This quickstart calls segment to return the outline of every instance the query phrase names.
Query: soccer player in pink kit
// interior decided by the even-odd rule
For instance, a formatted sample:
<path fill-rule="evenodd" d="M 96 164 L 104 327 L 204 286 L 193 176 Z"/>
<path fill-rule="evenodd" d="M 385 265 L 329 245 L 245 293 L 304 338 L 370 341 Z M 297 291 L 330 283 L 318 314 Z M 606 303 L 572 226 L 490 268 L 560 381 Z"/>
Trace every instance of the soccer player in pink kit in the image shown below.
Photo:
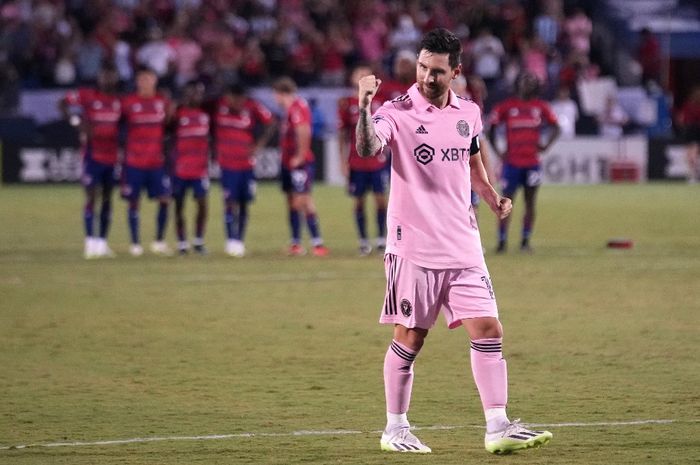
<path fill-rule="evenodd" d="M 471 340 L 470 349 L 472 372 L 480 395 L 486 418 L 485 448 L 491 453 L 506 453 L 547 443 L 553 435 L 547 431 L 530 431 L 517 421 L 511 422 L 506 415 L 507 393 L 507 371 L 501 348 L 503 334 L 493 289 L 482 251 L 479 232 L 470 201 L 470 189 L 474 189 L 499 218 L 507 217 L 513 208 L 510 199 L 501 197 L 489 182 L 481 159 L 478 137 L 482 129 L 479 107 L 470 100 L 458 98 L 449 88 L 450 81 L 460 73 L 461 46 L 457 37 L 446 29 L 435 29 L 424 36 L 419 47 L 416 82 L 406 94 L 384 104 L 372 117 L 368 109 L 382 82 L 372 75 L 362 78 L 359 83 L 360 117 L 356 130 L 358 154 L 371 157 L 387 144 L 392 148 L 391 187 L 388 210 L 385 264 L 387 287 L 380 323 L 394 325 L 393 339 L 386 353 L 384 364 L 384 378 L 387 412 L 387 424 L 380 441 L 382 451 L 428 453 L 432 450 L 411 433 L 407 416 L 412 390 L 414 361 L 441 310 L 450 328 L 464 326 Z"/>

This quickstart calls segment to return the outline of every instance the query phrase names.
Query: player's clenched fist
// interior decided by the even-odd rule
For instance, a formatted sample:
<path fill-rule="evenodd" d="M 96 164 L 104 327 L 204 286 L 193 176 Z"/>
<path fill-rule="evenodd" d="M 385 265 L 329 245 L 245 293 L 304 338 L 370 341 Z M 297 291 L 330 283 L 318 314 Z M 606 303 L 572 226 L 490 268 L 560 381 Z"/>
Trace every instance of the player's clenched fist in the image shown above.
<path fill-rule="evenodd" d="M 359 92 L 358 97 L 360 104 L 360 108 L 364 109 L 368 108 L 372 100 L 376 94 L 381 83 L 381 80 L 377 78 L 373 75 L 368 75 L 360 79 L 358 84 Z"/>

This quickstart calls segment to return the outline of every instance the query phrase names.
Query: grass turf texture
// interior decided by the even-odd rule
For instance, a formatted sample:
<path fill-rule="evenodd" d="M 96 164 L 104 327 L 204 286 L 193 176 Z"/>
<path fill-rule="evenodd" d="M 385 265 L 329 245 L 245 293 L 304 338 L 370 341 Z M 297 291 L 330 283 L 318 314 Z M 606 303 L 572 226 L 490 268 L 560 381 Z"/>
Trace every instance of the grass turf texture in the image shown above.
<path fill-rule="evenodd" d="M 326 259 L 284 257 L 287 233 L 283 199 L 275 186 L 263 185 L 252 211 L 247 257 L 241 260 L 224 257 L 219 189 L 212 191 L 207 257 L 128 257 L 124 203 L 116 199 L 111 245 L 119 255 L 115 260 L 83 261 L 79 187 L 4 187 L 0 189 L 0 380 L 0 446 L 136 438 L 248 433 L 281 433 L 277 436 L 237 437 L 203 441 L 168 441 L 138 444 L 0 450 L 0 462 L 10 464 L 185 464 L 410 463 L 433 464 L 482 463 L 555 464 L 696 464 L 700 441 L 700 375 L 696 355 L 700 345 L 700 206 L 697 185 L 655 184 L 648 185 L 546 186 L 541 190 L 532 256 L 518 253 L 521 198 L 516 199 L 509 253 L 494 256 L 494 219 L 482 209 L 482 235 L 505 329 L 504 353 L 509 363 L 511 417 L 538 423 L 597 422 L 672 419 L 677 423 L 616 426 L 553 427 L 554 439 L 546 448 L 496 458 L 483 450 L 482 411 L 469 369 L 466 332 L 446 330 L 441 318 L 417 360 L 411 419 L 415 426 L 449 425 L 457 428 L 416 432 L 435 451 L 429 456 L 390 455 L 379 450 L 379 433 L 385 422 L 381 367 L 391 330 L 376 323 L 385 290 L 381 257 L 358 258 L 350 201 L 340 188 L 319 186 L 315 191 L 323 231 L 333 255 Z M 145 202 L 141 216 L 144 244 L 153 236 L 154 206 Z M 632 250 L 610 250 L 604 246 L 611 237 L 630 237 L 636 242 Z M 289 432 L 355 429 L 358 434 L 293 436 Z"/>

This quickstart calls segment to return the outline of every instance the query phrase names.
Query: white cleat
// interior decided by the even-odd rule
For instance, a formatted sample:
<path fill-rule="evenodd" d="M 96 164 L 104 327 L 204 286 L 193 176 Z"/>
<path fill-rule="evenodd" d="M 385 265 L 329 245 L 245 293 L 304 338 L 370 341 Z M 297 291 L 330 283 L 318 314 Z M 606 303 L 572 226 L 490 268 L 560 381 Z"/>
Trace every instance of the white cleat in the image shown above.
<path fill-rule="evenodd" d="M 552 433 L 545 431 L 533 431 L 526 428 L 520 424 L 519 420 L 515 420 L 503 431 L 492 433 L 486 433 L 485 438 L 485 447 L 487 451 L 496 454 L 508 454 L 518 450 L 542 446 L 548 443 L 553 437 Z"/>
<path fill-rule="evenodd" d="M 129 252 L 131 256 L 135 257 L 139 257 L 143 255 L 144 251 L 142 246 L 138 244 L 131 244 L 129 248 Z"/>
<path fill-rule="evenodd" d="M 100 258 L 115 258 L 116 255 L 111 249 L 108 245 L 106 239 L 102 238 L 96 238 L 95 241 L 95 246 L 96 256 Z"/>
<path fill-rule="evenodd" d="M 97 253 L 97 239 L 92 237 L 86 237 L 84 244 L 84 253 L 83 255 L 85 259 L 94 259 L 100 257 Z"/>
<path fill-rule="evenodd" d="M 380 440 L 381 450 L 385 451 L 419 453 L 431 453 L 432 451 L 429 447 L 424 444 L 414 435 L 410 431 L 410 427 L 403 427 L 395 429 L 392 433 L 384 432 Z"/>
<path fill-rule="evenodd" d="M 150 247 L 151 252 L 157 255 L 166 256 L 171 256 L 173 253 L 169 246 L 163 241 L 154 241 Z"/>
<path fill-rule="evenodd" d="M 243 242 L 238 240 L 227 240 L 225 248 L 225 253 L 231 257 L 242 258 L 245 254 L 245 246 Z"/>

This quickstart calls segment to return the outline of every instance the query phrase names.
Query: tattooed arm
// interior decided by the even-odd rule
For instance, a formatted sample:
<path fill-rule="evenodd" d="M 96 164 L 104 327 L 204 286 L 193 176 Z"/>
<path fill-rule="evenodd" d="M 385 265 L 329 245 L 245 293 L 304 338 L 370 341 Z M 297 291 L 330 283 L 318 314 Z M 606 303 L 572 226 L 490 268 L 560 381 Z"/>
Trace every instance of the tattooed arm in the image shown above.
<path fill-rule="evenodd" d="M 378 90 L 381 80 L 376 78 L 373 74 L 360 79 L 358 86 L 359 96 L 359 119 L 356 128 L 356 148 L 359 155 L 363 157 L 373 156 L 377 154 L 381 148 L 381 143 L 377 137 L 371 115 L 371 103 Z"/>

